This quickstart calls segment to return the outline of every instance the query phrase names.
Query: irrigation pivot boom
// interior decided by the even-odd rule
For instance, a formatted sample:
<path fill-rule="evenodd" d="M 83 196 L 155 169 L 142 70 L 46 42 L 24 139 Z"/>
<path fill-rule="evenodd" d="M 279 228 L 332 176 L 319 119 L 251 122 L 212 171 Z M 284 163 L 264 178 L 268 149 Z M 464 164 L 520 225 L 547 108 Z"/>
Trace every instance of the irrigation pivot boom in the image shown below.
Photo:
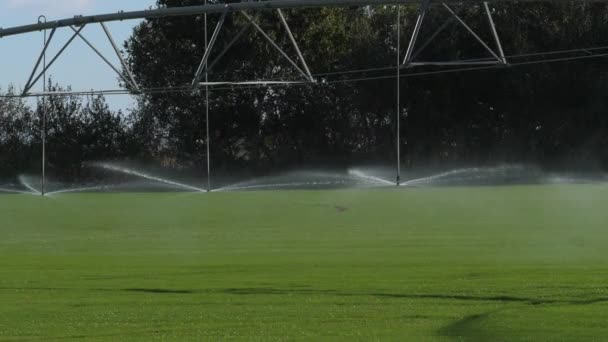
<path fill-rule="evenodd" d="M 284 84 L 316 82 L 281 9 L 338 6 L 403 5 L 419 5 L 419 14 L 401 67 L 412 67 L 420 65 L 497 65 L 508 64 L 487 2 L 501 2 L 513 0 L 490 0 L 483 2 L 494 41 L 490 43 L 483 41 L 480 37 L 448 4 L 455 2 L 474 5 L 480 4 L 480 0 L 446 0 L 442 2 L 427 0 L 268 0 L 266 1 L 245 1 L 226 4 L 209 4 L 194 6 L 163 8 L 87 16 L 76 16 L 72 18 L 4 29 L 0 28 L 0 38 L 33 32 L 50 30 L 50 34 L 30 75 L 20 96 L 66 95 L 51 92 L 35 93 L 30 91 L 74 40 L 80 39 L 90 48 L 121 78 L 126 89 L 133 94 L 145 92 L 135 80 L 133 74 L 117 46 L 106 24 L 108 22 L 133 19 L 148 19 L 217 13 L 221 15 L 189 86 L 193 90 L 200 87 L 214 85 L 207 80 L 200 81 L 248 29 L 252 26 L 297 72 L 302 77 L 298 80 L 291 80 Z M 473 61 L 417 61 L 417 57 L 433 40 L 441 32 L 452 22 L 456 22 L 470 34 L 493 57 L 489 60 Z M 256 22 L 254 15 L 250 15 L 245 11 L 262 11 L 275 10 L 281 26 L 287 33 L 295 55 L 290 57 Z M 209 60 L 216 41 L 221 32 L 227 14 L 243 15 L 248 23 L 213 60 Z M 97 49 L 93 42 L 87 39 L 82 32 L 83 28 L 92 24 L 99 24 L 110 42 L 122 68 L 115 65 Z M 450 15 L 449 19 L 436 30 L 434 34 L 418 47 L 419 33 L 432 4 L 436 4 Z M 58 53 L 40 70 L 40 62 L 51 44 L 57 30 L 68 27 L 73 32 L 70 39 L 60 48 Z M 251 82 L 264 82 L 264 80 L 247 80 Z M 608 0 L 590 0 L 594 1 L 608 1 Z"/>
<path fill-rule="evenodd" d="M 252 26 L 300 75 L 301 79 L 281 82 L 276 80 L 252 80 L 241 82 L 232 82 L 232 84 L 250 85 L 254 83 L 263 84 L 288 84 L 308 82 L 315 82 L 307 63 L 291 30 L 287 20 L 280 8 L 274 9 L 282 27 L 286 32 L 297 58 L 291 56 L 278 45 L 273 38 L 256 22 L 256 18 L 241 10 L 234 12 L 237 7 L 230 5 L 205 5 L 198 6 L 150 10 L 138 12 L 120 13 L 112 15 L 102 15 L 69 19 L 56 21 L 49 25 L 42 23 L 9 29 L 0 30 L 0 37 L 28 33 L 39 29 L 45 31 L 50 29 L 50 34 L 45 43 L 21 94 L 22 97 L 33 96 L 60 95 L 75 94 L 80 92 L 52 92 L 34 93 L 30 91 L 58 59 L 73 41 L 79 38 L 96 54 L 121 78 L 129 92 L 136 94 L 143 91 L 137 83 L 130 68 L 113 38 L 105 22 L 117 20 L 121 18 L 151 18 L 213 13 L 218 6 L 222 9 L 221 16 L 214 30 L 190 85 L 191 90 L 195 90 L 202 86 L 207 87 L 227 82 L 211 82 L 205 77 L 204 81 L 200 81 L 238 40 Z M 209 60 L 216 41 L 222 30 L 226 16 L 230 13 L 244 16 L 248 23 L 210 63 Z M 91 23 L 98 23 L 103 30 L 122 66 L 122 71 L 115 65 L 88 39 L 83 35 L 82 30 Z M 40 69 L 43 60 L 57 30 L 66 27 L 73 31 L 71 36 L 50 61 Z"/>
<path fill-rule="evenodd" d="M 356 6 L 391 5 L 418 5 L 425 0 L 296 0 L 284 0 L 248 1 L 226 4 L 211 4 L 195 6 L 152 9 L 147 10 L 112 13 L 87 16 L 77 16 L 65 19 L 9 28 L 0 29 L 0 38 L 20 34 L 58 28 L 96 23 L 137 19 L 147 19 L 216 13 L 281 9 L 322 7 L 339 6 L 343 7 Z M 486 0 L 490 3 L 499 2 L 566 2 L 571 0 Z M 443 0 L 435 3 L 479 4 L 479 0 Z M 608 0 L 578 0 L 585 3 L 597 2 L 608 2 Z"/>
<path fill-rule="evenodd" d="M 99 93 L 119 93 L 119 90 L 82 92 L 51 92 L 35 93 L 29 92 L 74 40 L 79 39 L 85 42 L 122 80 L 128 92 L 135 94 L 156 91 L 199 91 L 201 86 L 207 87 L 219 84 L 248 85 L 256 84 L 260 85 L 306 83 L 315 84 L 315 79 L 281 9 L 289 9 L 338 6 L 343 7 L 356 7 L 386 5 L 397 5 L 397 32 L 399 37 L 401 26 L 400 11 L 401 5 L 418 6 L 418 13 L 404 58 L 402 59 L 398 41 L 396 71 L 397 91 L 396 131 L 400 132 L 400 91 L 401 69 L 424 65 L 448 66 L 463 65 L 483 68 L 508 64 L 492 14 L 489 3 L 510 2 L 571 2 L 571 0 L 388 0 L 273 0 L 259 1 L 243 0 L 239 2 L 224 4 L 207 4 L 196 6 L 161 8 L 138 11 L 112 13 L 89 16 L 75 16 L 71 18 L 53 21 L 41 21 L 36 24 L 0 29 L 0 38 L 41 31 L 51 31 L 20 96 L 76 95 Z M 219 13 L 220 17 L 209 41 L 205 40 L 205 47 L 202 58 L 190 83 L 179 87 L 167 87 L 155 89 L 144 89 L 137 83 L 129 66 L 105 24 L 109 22 L 138 19 L 153 19 L 173 17 L 203 15 Z M 287 80 L 254 80 L 239 82 L 210 82 L 207 77 L 209 72 L 246 31 L 252 27 L 299 73 L 299 79 Z M 451 23 L 455 23 L 465 30 L 488 54 L 490 58 L 462 61 L 418 61 L 417 57 Z M 485 42 L 452 7 L 453 3 L 478 6 L 482 4 L 493 42 Z M 296 56 L 290 56 L 256 21 L 256 16 L 250 13 L 258 11 L 276 11 L 276 18 L 285 32 Z M 92 24 L 99 24 L 103 30 L 122 66 L 122 70 L 113 64 L 82 33 L 84 27 Z M 210 60 L 216 40 L 221 33 L 226 17 L 233 14 L 245 16 L 247 23 L 230 41 L 225 48 Z M 432 6 L 448 13 L 449 18 L 435 30 L 433 34 L 419 45 L 419 35 Z M 57 30 L 67 28 L 73 31 L 72 36 L 59 50 L 49 63 L 43 63 L 46 59 L 46 53 Z M 399 147 L 401 142 L 399 132 L 396 140 L 397 148 L 397 186 L 400 181 L 400 172 Z M 577 0 L 583 3 L 604 3 L 608 0 Z M 209 129 L 207 128 L 207 148 L 209 145 Z M 207 20 L 205 20 L 205 32 L 207 32 Z M 206 100 L 207 112 L 209 104 Z"/>

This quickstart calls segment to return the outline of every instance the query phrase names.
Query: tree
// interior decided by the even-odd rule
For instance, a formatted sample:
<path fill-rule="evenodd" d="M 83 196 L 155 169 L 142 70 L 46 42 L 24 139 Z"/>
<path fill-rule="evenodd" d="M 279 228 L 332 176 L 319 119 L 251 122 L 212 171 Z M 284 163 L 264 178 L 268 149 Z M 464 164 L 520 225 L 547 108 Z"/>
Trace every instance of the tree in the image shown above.
<path fill-rule="evenodd" d="M 7 91 L 1 94 L 11 97 L 6 97 L 0 98 L 0 179 L 4 179 L 13 177 L 20 173 L 32 171 L 36 166 L 32 159 L 33 155 L 36 150 L 33 146 L 36 140 L 37 129 L 32 111 L 26 104 L 23 99 L 15 96 L 15 91 L 13 87 L 9 87 Z"/>

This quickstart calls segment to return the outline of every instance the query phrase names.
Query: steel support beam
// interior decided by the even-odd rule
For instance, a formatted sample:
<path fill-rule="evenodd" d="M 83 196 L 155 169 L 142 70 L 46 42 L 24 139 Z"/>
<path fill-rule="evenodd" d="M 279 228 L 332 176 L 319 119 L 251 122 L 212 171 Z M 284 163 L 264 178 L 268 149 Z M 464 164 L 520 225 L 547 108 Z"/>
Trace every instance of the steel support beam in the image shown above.
<path fill-rule="evenodd" d="M 488 51 L 497 61 L 502 62 L 501 58 L 475 33 L 464 21 L 444 2 L 442 5 L 444 6 L 444 7 L 473 37 Z"/>
<path fill-rule="evenodd" d="M 499 61 L 446 61 L 442 62 L 424 61 L 419 62 L 411 62 L 408 66 L 461 66 L 465 65 L 476 66 L 491 65 L 504 64 Z"/>
<path fill-rule="evenodd" d="M 205 51 L 203 57 L 199 66 L 196 72 L 193 80 L 191 85 L 193 88 L 198 86 L 198 84 L 207 66 L 207 62 L 214 45 L 218 37 L 225 20 L 227 13 L 228 12 L 224 12 L 220 18 L 213 33 L 208 45 L 206 43 Z"/>
<path fill-rule="evenodd" d="M 54 57 L 46 66 L 38 76 L 30 83 L 26 86 L 24 90 L 22 95 L 26 95 L 29 91 L 37 82 L 41 78 L 45 75 L 48 70 L 67 48 L 73 41 L 79 33 L 85 26 L 81 26 L 76 33 L 71 36 L 71 37 L 63 46 L 57 53 Z M 46 48 L 43 50 L 46 51 Z M 50 43 L 50 38 L 49 41 Z M 48 47 L 48 42 L 47 45 Z"/>
<path fill-rule="evenodd" d="M 484 1 L 484 6 L 493 35 L 500 57 L 501 61 L 503 64 L 507 64 L 507 62 L 502 45 L 499 35 L 498 35 L 496 27 L 494 22 L 493 17 L 491 12 L 487 1 Z"/>
<path fill-rule="evenodd" d="M 31 84 L 34 77 L 43 59 L 46 59 L 46 52 L 54 35 L 56 31 L 56 29 L 52 29 L 51 33 L 48 39 L 45 39 L 44 45 L 40 55 L 26 83 L 23 93 L 24 96 L 30 88 L 31 90 Z M 43 68 L 43 70 L 46 66 L 46 64 Z"/>
<path fill-rule="evenodd" d="M 240 12 L 254 27 L 281 55 L 290 62 L 294 68 L 298 71 L 307 79 L 309 79 L 309 75 L 305 72 L 288 56 L 260 26 L 255 22 L 251 16 L 244 12 Z"/>
<path fill-rule="evenodd" d="M 129 84 L 139 90 L 136 86 L 135 84 L 131 84 L 131 81 L 125 77 L 125 75 L 105 57 L 92 43 L 81 34 L 79 30 L 77 30 L 73 27 L 70 27 L 86 45 L 90 47 L 92 51 L 96 53 L 125 83 Z"/>
<path fill-rule="evenodd" d="M 100 24 L 107 37 L 111 44 L 113 48 L 123 67 L 123 69 L 127 74 L 130 80 L 131 86 L 137 91 L 139 91 L 139 87 L 128 65 L 122 55 L 110 32 L 104 22 L 100 23 Z"/>
<path fill-rule="evenodd" d="M 403 64 L 409 64 L 412 54 L 414 50 L 423 21 L 430 4 L 430 0 L 422 0 L 422 1 L 417 18 L 416 22 L 408 48 L 406 52 Z"/>
<path fill-rule="evenodd" d="M 281 21 L 288 34 L 288 35 L 293 46 L 308 77 L 311 82 L 314 82 L 314 79 L 306 62 L 299 48 L 299 46 L 295 39 L 289 26 L 280 8 L 277 11 Z"/>
<path fill-rule="evenodd" d="M 442 2 L 442 6 L 451 16 L 445 21 L 436 30 L 422 45 L 416 52 L 412 52 L 417 42 L 420 29 L 429 5 L 428 2 L 431 0 L 423 0 L 418 17 L 403 64 L 408 67 L 428 65 L 441 66 L 472 65 L 480 65 L 507 64 L 506 58 L 487 2 L 484 2 L 485 11 L 488 18 L 488 22 L 498 49 L 498 54 L 457 14 L 446 2 Z M 484 59 L 465 61 L 467 60 L 457 61 L 413 62 L 422 52 L 449 24 L 452 20 L 456 20 L 461 26 L 465 28 L 470 35 L 483 46 L 483 48 L 491 54 L 493 60 L 489 61 Z"/>
<path fill-rule="evenodd" d="M 213 68 L 219 61 L 242 36 L 251 26 L 251 22 L 248 22 L 234 37 L 224 48 L 212 62 L 208 65 L 206 70 L 210 73 Z"/>
<path fill-rule="evenodd" d="M 228 12 L 255 11 L 296 8 L 339 7 L 386 5 L 418 5 L 421 0 L 269 0 L 267 1 L 244 1 L 236 3 L 224 4 L 213 4 L 194 6 L 163 8 L 156 9 L 102 14 L 90 16 L 79 16 L 43 23 L 0 29 L 0 38 L 24 33 L 41 31 L 47 29 L 84 25 L 85 24 L 128 20 L 141 19 L 152 19 L 183 16 Z M 507 2 L 542 2 L 546 3 L 571 2 L 571 0 L 487 0 L 492 3 Z M 479 3 L 479 0 L 446 0 L 446 2 L 453 3 L 470 4 Z M 608 3 L 608 0 L 584 0 L 589 3 Z"/>
<path fill-rule="evenodd" d="M 453 19 L 452 17 L 449 17 L 420 47 L 414 52 L 410 58 L 410 61 L 415 60 L 430 43 L 448 26 Z"/>
<path fill-rule="evenodd" d="M 274 81 L 270 80 L 266 81 L 262 80 L 263 81 L 241 81 L 233 82 L 227 81 L 205 82 L 200 82 L 199 85 L 204 86 L 209 86 L 232 85 L 239 86 L 248 85 L 258 85 L 262 86 L 277 85 L 293 85 L 309 83 L 308 81 Z"/>

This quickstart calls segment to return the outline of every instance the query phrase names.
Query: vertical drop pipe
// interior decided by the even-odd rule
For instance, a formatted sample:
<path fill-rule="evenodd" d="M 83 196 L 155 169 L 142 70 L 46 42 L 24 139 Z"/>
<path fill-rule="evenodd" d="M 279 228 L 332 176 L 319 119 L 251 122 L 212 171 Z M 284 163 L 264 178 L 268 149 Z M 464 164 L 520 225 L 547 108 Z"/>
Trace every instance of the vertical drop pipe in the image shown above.
<path fill-rule="evenodd" d="M 211 141 L 210 134 L 209 107 L 209 101 L 208 70 L 208 66 L 206 63 L 205 68 L 205 101 L 206 123 L 206 138 L 207 160 L 207 192 L 211 192 L 211 166 L 210 145 Z M 204 13 L 204 19 L 205 51 L 209 48 L 208 43 L 208 28 L 207 13 Z M 203 4 L 207 5 L 207 0 L 205 0 Z"/>
<path fill-rule="evenodd" d="M 46 69 L 46 49 L 43 54 L 43 86 L 42 107 L 42 128 L 41 133 L 42 147 L 41 166 L 42 170 L 41 185 L 41 196 L 45 196 L 46 176 L 46 134 L 47 130 L 46 103 L 46 72 L 44 72 Z M 45 28 L 43 35 L 43 49 L 47 44 L 47 32 Z M 43 14 L 38 17 L 38 24 L 46 23 L 46 18 Z"/>
<path fill-rule="evenodd" d="M 400 187 L 401 177 L 401 167 L 400 144 L 400 101 L 401 97 L 400 92 L 400 73 L 401 67 L 400 48 L 401 24 L 400 5 L 397 5 L 397 78 L 397 89 L 396 100 L 397 104 L 396 111 L 396 150 L 397 154 L 396 181 L 396 185 Z"/>

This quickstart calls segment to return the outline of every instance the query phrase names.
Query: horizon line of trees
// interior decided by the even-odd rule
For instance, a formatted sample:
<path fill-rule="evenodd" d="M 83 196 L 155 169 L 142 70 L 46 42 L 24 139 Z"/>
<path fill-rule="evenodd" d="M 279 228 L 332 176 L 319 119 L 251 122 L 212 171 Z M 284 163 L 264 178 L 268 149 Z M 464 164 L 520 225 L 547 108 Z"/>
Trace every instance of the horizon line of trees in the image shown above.
<path fill-rule="evenodd" d="M 401 150 L 404 167 L 512 163 L 532 163 L 548 168 L 608 170 L 608 63 L 601 59 L 401 79 Z M 316 86 L 236 88 L 210 91 L 211 154 L 216 171 L 247 169 L 259 172 L 285 169 L 304 164 L 330 164 L 336 166 L 372 162 L 392 163 L 396 158 L 396 79 L 334 84 L 323 83 L 327 76 L 320 76 Z M 76 178 L 87 175 L 82 162 L 101 160 L 135 160 L 177 169 L 206 170 L 205 97 L 202 89 L 193 92 L 137 94 L 135 107 L 125 112 L 110 110 L 104 97 L 48 96 L 45 106 L 48 117 L 48 148 L 50 169 L 60 176 Z M 396 54 L 396 13 L 394 5 L 363 8 L 328 8 L 285 11 L 288 22 L 313 73 L 337 72 L 394 65 Z M 493 3 L 492 10 L 507 55 L 608 45 L 607 4 L 574 1 L 557 3 Z M 143 89 L 189 84 L 204 52 L 204 29 L 201 16 L 149 19 L 137 26 L 123 48 L 136 81 Z M 0 178 L 39 170 L 40 160 L 42 101 L 30 106 L 21 98 L 0 98 Z M 212 69 L 209 80 L 293 79 L 298 75 L 268 43 L 251 28 Z M 483 49 L 463 29 L 453 25 L 420 55 L 423 60 L 484 58 Z M 273 11 L 256 13 L 256 22 L 290 53 L 289 40 Z M 488 42 L 492 38 L 481 6 L 456 7 L 459 14 Z M 242 16 L 228 16 L 213 52 L 221 51 L 247 22 Z M 446 19 L 446 15 L 434 7 L 426 20 L 421 41 Z M 405 48 L 416 9 L 402 6 L 403 29 L 401 46 Z M 200 5 L 204 0 L 157 0 L 160 7 Z M 213 28 L 218 17 L 211 14 L 209 27 Z M 51 89 L 63 88 L 50 82 Z M 371 71 L 362 76 L 378 76 Z"/>

